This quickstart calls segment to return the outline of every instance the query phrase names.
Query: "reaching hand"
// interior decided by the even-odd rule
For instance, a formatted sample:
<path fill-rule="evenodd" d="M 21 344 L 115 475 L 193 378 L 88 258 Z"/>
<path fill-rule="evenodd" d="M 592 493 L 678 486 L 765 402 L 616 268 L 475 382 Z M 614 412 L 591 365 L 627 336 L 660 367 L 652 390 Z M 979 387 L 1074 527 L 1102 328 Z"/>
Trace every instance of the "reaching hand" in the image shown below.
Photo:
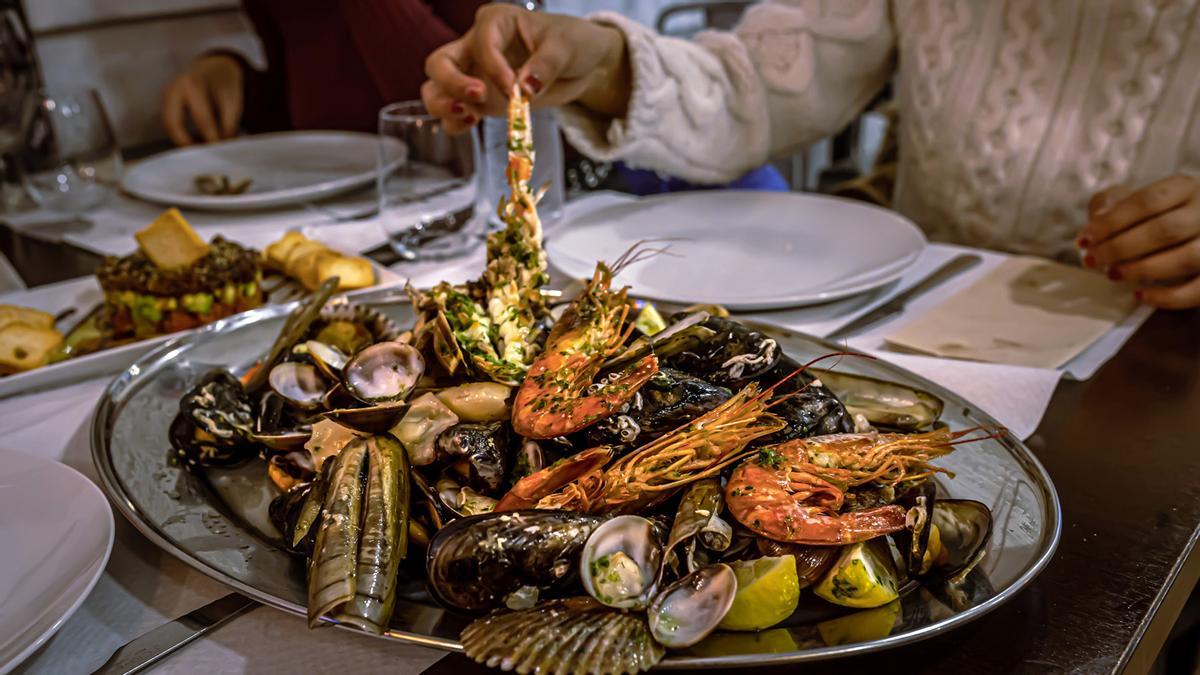
<path fill-rule="evenodd" d="M 576 101 L 603 114 L 615 117 L 623 115 L 629 98 L 630 74 L 624 36 L 619 30 L 577 18 L 525 10 L 509 5 L 485 5 L 478 11 L 473 27 L 461 38 L 438 49 L 426 60 L 426 74 L 429 78 L 422 87 L 422 97 L 429 112 L 443 119 L 446 130 L 454 134 L 467 130 L 485 115 L 504 116 L 512 84 L 518 81 L 536 106 L 557 106 Z"/>
<path fill-rule="evenodd" d="M 163 124 L 171 140 L 177 145 L 189 145 L 196 141 L 189 132 L 186 122 L 189 118 L 205 143 L 233 137 L 236 133 L 243 111 L 242 70 L 238 62 L 230 56 L 217 54 L 202 57 L 191 64 L 187 70 L 170 83 L 164 91 L 161 112 Z"/>
<path fill-rule="evenodd" d="M 1145 302 L 1160 308 L 1176 309 L 1200 307 L 1200 180 L 1186 175 L 1174 175 L 1151 184 L 1135 192 L 1123 187 L 1115 187 L 1096 194 L 1089 203 L 1089 221 L 1077 242 L 1085 252 L 1084 265 L 1106 269 L 1110 278 L 1127 281 L 1139 287 L 1138 297 Z"/>

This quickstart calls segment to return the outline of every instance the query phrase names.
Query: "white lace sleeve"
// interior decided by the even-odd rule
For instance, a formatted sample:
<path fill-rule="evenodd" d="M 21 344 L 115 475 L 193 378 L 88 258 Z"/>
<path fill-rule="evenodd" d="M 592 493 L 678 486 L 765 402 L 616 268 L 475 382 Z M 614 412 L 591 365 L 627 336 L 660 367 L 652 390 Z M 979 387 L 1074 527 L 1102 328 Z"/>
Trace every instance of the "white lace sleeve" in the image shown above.
<path fill-rule="evenodd" d="M 699 183 L 730 182 L 775 155 L 790 153 L 842 128 L 885 83 L 893 67 L 894 40 L 888 0 L 776 0 L 751 7 L 734 33 L 704 32 L 691 41 L 664 37 L 620 15 L 602 12 L 589 18 L 619 28 L 625 35 L 632 62 L 633 90 L 625 119 L 602 118 L 578 106 L 567 106 L 558 115 L 569 141 L 586 154 L 599 159 L 622 159 L 634 166 L 653 169 Z"/>

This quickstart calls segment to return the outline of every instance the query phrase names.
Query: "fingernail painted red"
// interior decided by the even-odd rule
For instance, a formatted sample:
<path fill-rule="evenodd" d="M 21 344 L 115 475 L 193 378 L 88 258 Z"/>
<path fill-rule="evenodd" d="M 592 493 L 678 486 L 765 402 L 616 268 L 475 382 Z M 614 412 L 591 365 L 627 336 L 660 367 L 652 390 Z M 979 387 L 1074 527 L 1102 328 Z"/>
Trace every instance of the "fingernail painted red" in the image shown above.
<path fill-rule="evenodd" d="M 463 104 L 458 102 L 454 102 L 451 106 L 452 113 L 459 115 L 463 114 L 465 110 Z"/>
<path fill-rule="evenodd" d="M 1076 241 L 1077 247 L 1082 248 L 1086 248 L 1090 247 L 1092 242 L 1090 238 L 1086 236 L 1080 236 Z"/>
<path fill-rule="evenodd" d="M 479 87 L 471 87 L 467 89 L 467 93 L 468 97 L 477 101 L 482 100 L 483 96 L 483 89 Z"/>
<path fill-rule="evenodd" d="M 465 123 L 469 125 L 474 125 L 478 119 L 473 115 L 469 115 L 464 118 Z"/>
<path fill-rule="evenodd" d="M 1144 298 L 1143 297 L 1143 292 L 1140 290 L 1136 291 L 1135 291 L 1134 295 L 1136 300 L 1141 302 Z"/>
<path fill-rule="evenodd" d="M 1114 266 L 1110 268 L 1107 272 L 1108 278 L 1114 281 L 1120 281 L 1123 277 L 1122 273 L 1120 272 L 1119 268 Z"/>
<path fill-rule="evenodd" d="M 1092 268 L 1096 266 L 1096 261 L 1094 256 L 1089 253 L 1084 256 L 1083 263 L 1085 267 Z"/>
<path fill-rule="evenodd" d="M 530 73 L 524 79 L 525 87 L 528 93 L 535 95 L 542 89 L 542 83 L 538 77 L 534 74 Z"/>

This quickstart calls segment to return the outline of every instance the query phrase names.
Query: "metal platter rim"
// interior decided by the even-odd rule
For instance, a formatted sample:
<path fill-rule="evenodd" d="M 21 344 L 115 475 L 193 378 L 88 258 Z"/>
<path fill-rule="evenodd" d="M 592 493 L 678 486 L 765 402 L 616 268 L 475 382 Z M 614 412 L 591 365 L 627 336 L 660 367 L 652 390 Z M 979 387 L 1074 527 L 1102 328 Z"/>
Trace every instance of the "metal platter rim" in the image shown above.
<path fill-rule="evenodd" d="M 121 513 L 136 529 L 156 545 L 193 569 L 261 603 L 298 616 L 307 616 L 306 608 L 240 581 L 181 547 L 140 512 L 116 472 L 112 459 L 111 434 L 112 424 L 121 408 L 120 397 L 127 389 L 139 385 L 145 366 L 169 359 L 193 344 L 252 323 L 277 318 L 295 309 L 299 302 L 264 307 L 225 319 L 167 342 L 145 355 L 115 378 L 106 388 L 93 413 L 90 438 L 92 457 L 104 490 Z M 1036 558 L 1010 585 L 982 603 L 951 616 L 902 634 L 848 645 L 837 645 L 789 652 L 708 656 L 670 655 L 657 665 L 656 669 L 702 669 L 747 666 L 767 666 L 822 661 L 877 652 L 914 643 L 949 632 L 989 613 L 1017 595 L 1042 572 L 1052 558 L 1060 541 L 1062 529 L 1061 504 L 1052 480 L 1034 453 L 1022 442 L 1007 436 L 1000 440 L 1014 456 L 1020 459 L 1027 474 L 1036 480 L 1047 503 L 1043 517 L 1051 536 Z M 392 628 L 379 637 L 455 652 L 463 651 L 459 641 L 426 634 L 403 631 Z M 843 348 L 815 337 L 762 321 L 740 320 L 760 330 L 810 342 L 836 352 Z M 950 390 L 890 362 L 880 361 L 882 365 L 901 375 L 908 381 L 934 392 Z M 999 426 L 993 417 L 977 408 L 970 412 L 982 422 Z"/>

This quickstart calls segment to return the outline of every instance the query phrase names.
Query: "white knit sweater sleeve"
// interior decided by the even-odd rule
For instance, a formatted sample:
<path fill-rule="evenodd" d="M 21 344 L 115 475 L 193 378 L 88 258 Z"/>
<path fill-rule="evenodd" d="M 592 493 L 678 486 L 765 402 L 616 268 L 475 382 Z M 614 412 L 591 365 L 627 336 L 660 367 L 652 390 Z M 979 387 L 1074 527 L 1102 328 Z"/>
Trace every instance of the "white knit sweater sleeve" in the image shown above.
<path fill-rule="evenodd" d="M 634 166 L 653 169 L 698 183 L 730 182 L 773 156 L 794 152 L 842 128 L 884 84 L 893 69 L 894 37 L 888 0 L 773 0 L 751 7 L 733 33 L 707 31 L 690 41 L 660 36 L 634 21 L 613 13 L 594 14 L 591 20 L 616 27 L 624 33 L 632 62 L 633 88 L 626 118 L 616 119 L 598 116 L 578 105 L 564 107 L 558 116 L 569 141 L 587 155 L 604 160 L 622 159 Z"/>

